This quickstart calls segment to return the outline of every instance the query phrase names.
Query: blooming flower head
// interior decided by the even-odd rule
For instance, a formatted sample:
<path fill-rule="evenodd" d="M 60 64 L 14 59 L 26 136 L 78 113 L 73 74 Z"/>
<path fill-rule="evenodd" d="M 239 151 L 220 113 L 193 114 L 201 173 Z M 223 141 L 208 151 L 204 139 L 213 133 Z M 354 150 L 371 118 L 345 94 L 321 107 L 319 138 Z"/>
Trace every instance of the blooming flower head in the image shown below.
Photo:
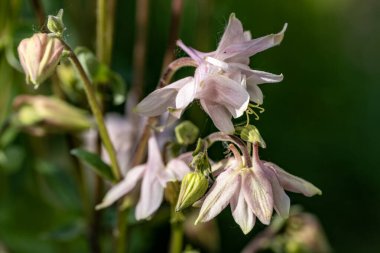
<path fill-rule="evenodd" d="M 137 166 L 129 170 L 122 181 L 111 188 L 104 198 L 101 204 L 96 207 L 98 209 L 107 207 L 131 191 L 136 185 L 141 178 L 142 180 L 140 198 L 137 204 L 135 214 L 137 220 L 145 219 L 151 216 L 159 207 L 163 199 L 164 193 L 164 189 L 169 181 L 181 180 L 190 170 L 186 163 L 179 158 L 173 159 L 165 166 L 162 160 L 160 151 L 155 137 L 152 135 L 149 140 L 148 147 L 148 158 L 147 163 Z"/>
<path fill-rule="evenodd" d="M 223 132 L 232 134 L 235 130 L 230 117 L 236 118 L 242 116 L 248 106 L 250 100 L 259 104 L 263 103 L 263 95 L 257 84 L 279 82 L 283 79 L 283 75 L 276 75 L 265 72 L 250 69 L 249 65 L 249 58 L 255 54 L 271 47 L 278 45 L 282 40 L 286 27 L 279 33 L 270 35 L 255 39 L 251 39 L 251 32 L 244 31 L 241 22 L 236 18 L 234 14 L 231 14 L 228 24 L 216 50 L 212 52 L 204 53 L 187 46 L 181 41 L 177 41 L 177 45 L 183 49 L 191 58 L 197 62 L 197 67 L 194 76 L 181 79 L 165 87 L 155 91 L 145 98 L 137 107 L 137 111 L 147 116 L 157 116 L 169 109 L 176 112 L 176 117 L 180 116 L 182 112 L 194 99 L 198 99 L 206 113 L 210 116 L 217 128 Z"/>
<path fill-rule="evenodd" d="M 26 79 L 27 83 L 33 84 L 36 88 L 45 80 L 52 74 L 60 60 L 61 56 L 64 46 L 61 41 L 57 38 L 48 35 L 44 33 L 35 33 L 31 38 L 23 39 L 20 43 L 18 47 L 18 51 L 21 65 L 26 75 Z"/>
<path fill-rule="evenodd" d="M 218 176 L 214 184 L 207 194 L 203 203 L 196 223 L 209 221 L 217 215 L 229 204 L 235 221 L 241 227 L 242 231 L 246 234 L 250 232 L 254 226 L 256 217 L 264 224 L 269 224 L 271 219 L 273 208 L 282 218 L 287 218 L 289 214 L 290 200 L 286 194 L 285 190 L 298 193 L 302 193 L 306 196 L 312 196 L 316 194 L 321 194 L 320 190 L 310 183 L 298 177 L 291 175 L 273 163 L 261 161 L 258 156 L 258 149 L 257 145 L 253 152 L 252 163 L 251 165 L 244 161 L 236 149 L 231 147 L 235 157 L 229 159 L 224 171 Z"/>

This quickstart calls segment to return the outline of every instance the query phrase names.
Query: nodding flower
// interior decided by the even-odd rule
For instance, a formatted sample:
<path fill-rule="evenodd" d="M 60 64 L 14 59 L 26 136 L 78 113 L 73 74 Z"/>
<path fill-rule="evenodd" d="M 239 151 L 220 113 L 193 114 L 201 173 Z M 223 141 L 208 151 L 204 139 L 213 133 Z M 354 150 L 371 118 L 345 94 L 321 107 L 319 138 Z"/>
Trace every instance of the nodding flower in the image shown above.
<path fill-rule="evenodd" d="M 234 157 L 228 158 L 224 171 L 220 173 L 211 189 L 207 193 L 202 205 L 199 215 L 196 222 L 206 222 L 217 216 L 229 203 L 234 220 L 241 228 L 244 234 L 249 233 L 254 226 L 256 217 L 264 224 L 269 224 L 273 213 L 273 208 L 282 218 L 287 218 L 289 214 L 290 200 L 284 190 L 298 193 L 302 193 L 306 196 L 312 196 L 318 194 L 322 194 L 320 190 L 312 184 L 298 177 L 291 175 L 273 163 L 263 161 L 259 159 L 257 144 L 253 150 L 252 160 L 249 162 L 252 166 L 247 166 L 248 163 L 242 158 L 236 148 L 232 144 L 229 149 L 233 152 Z"/>
<path fill-rule="evenodd" d="M 283 76 L 256 70 L 252 70 L 249 66 L 249 58 L 255 54 L 277 45 L 282 41 L 287 24 L 280 33 L 268 35 L 257 39 L 252 39 L 249 31 L 244 31 L 241 22 L 236 18 L 234 14 L 231 14 L 228 24 L 216 50 L 212 52 L 204 53 L 187 46 L 180 39 L 176 44 L 185 51 L 197 64 L 194 76 L 183 78 L 163 88 L 156 90 L 149 95 L 137 105 L 136 111 L 146 116 L 157 116 L 168 110 L 176 113 L 172 115 L 179 118 L 188 105 L 194 100 L 198 99 L 202 107 L 211 118 L 217 128 L 221 131 L 227 133 L 234 133 L 234 128 L 230 117 L 238 118 L 243 115 L 247 108 L 250 100 L 261 105 L 263 102 L 263 95 L 258 85 L 264 83 L 274 83 L 282 81 Z"/>
<path fill-rule="evenodd" d="M 125 195 L 132 191 L 140 180 L 142 180 L 139 200 L 136 207 L 135 216 L 137 220 L 149 218 L 160 206 L 163 200 L 164 193 L 164 189 L 167 183 L 171 181 L 182 180 L 183 177 L 190 172 L 190 169 L 184 161 L 180 157 L 170 160 L 167 165 L 164 165 L 156 138 L 152 133 L 148 143 L 148 161 L 144 164 L 138 165 L 128 170 L 123 180 L 111 188 L 106 195 L 103 200 L 96 208 L 99 209 L 104 208 L 109 206 Z"/>

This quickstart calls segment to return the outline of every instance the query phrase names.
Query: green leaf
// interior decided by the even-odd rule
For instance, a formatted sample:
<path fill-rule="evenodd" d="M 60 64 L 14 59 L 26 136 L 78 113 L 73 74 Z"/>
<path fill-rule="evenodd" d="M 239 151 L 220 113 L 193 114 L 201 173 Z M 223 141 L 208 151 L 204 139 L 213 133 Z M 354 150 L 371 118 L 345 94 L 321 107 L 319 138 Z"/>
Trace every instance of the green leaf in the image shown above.
<path fill-rule="evenodd" d="M 83 161 L 87 164 L 100 176 L 108 180 L 112 181 L 116 181 L 113 175 L 111 167 L 104 162 L 97 154 L 90 152 L 87 151 L 83 149 L 78 148 L 76 149 L 72 149 L 70 153 Z"/>

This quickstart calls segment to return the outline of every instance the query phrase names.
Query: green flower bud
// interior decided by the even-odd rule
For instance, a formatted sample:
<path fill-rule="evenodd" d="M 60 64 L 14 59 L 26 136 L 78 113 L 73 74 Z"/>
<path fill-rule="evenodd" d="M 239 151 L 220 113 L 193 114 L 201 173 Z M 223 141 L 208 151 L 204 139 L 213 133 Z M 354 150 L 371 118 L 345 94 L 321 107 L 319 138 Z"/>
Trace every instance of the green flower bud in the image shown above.
<path fill-rule="evenodd" d="M 207 190 L 208 186 L 208 181 L 205 175 L 199 171 L 189 173 L 183 178 L 178 199 L 176 207 L 176 211 L 179 211 L 191 205 L 198 200 L 204 195 Z"/>
<path fill-rule="evenodd" d="M 185 145 L 189 145 L 194 143 L 196 141 L 199 134 L 199 130 L 197 126 L 195 126 L 192 122 L 188 121 L 185 121 L 181 123 L 175 128 L 175 132 L 176 138 L 179 144 Z"/>
<path fill-rule="evenodd" d="M 243 140 L 254 144 L 258 143 L 262 148 L 266 148 L 266 144 L 259 132 L 257 128 L 253 125 L 248 125 L 241 130 L 240 136 Z"/>
<path fill-rule="evenodd" d="M 62 19 L 63 15 L 63 9 L 60 9 L 57 15 L 56 16 L 50 15 L 48 17 L 47 27 L 50 32 L 54 35 L 58 37 L 62 37 L 65 27 Z"/>
<path fill-rule="evenodd" d="M 33 134 L 38 135 L 43 135 L 49 132 L 72 131 L 82 131 L 88 129 L 91 125 L 89 118 L 85 112 L 77 108 L 70 105 L 63 101 L 56 98 L 41 96 L 35 96 L 23 95 L 16 98 L 13 105 L 14 106 L 15 114 L 13 119 L 13 123 Z"/>

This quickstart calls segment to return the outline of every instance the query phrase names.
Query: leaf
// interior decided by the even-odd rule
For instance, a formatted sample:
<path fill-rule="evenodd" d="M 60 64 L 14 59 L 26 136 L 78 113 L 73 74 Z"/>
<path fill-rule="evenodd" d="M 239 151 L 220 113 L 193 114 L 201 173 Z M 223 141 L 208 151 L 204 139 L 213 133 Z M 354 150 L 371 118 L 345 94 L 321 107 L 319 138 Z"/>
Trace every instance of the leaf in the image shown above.
<path fill-rule="evenodd" d="M 78 148 L 70 151 L 71 154 L 77 157 L 83 161 L 87 164 L 100 176 L 106 179 L 114 182 L 116 181 L 113 175 L 111 167 L 104 162 L 97 154 L 90 152 L 87 151 L 83 149 Z"/>

